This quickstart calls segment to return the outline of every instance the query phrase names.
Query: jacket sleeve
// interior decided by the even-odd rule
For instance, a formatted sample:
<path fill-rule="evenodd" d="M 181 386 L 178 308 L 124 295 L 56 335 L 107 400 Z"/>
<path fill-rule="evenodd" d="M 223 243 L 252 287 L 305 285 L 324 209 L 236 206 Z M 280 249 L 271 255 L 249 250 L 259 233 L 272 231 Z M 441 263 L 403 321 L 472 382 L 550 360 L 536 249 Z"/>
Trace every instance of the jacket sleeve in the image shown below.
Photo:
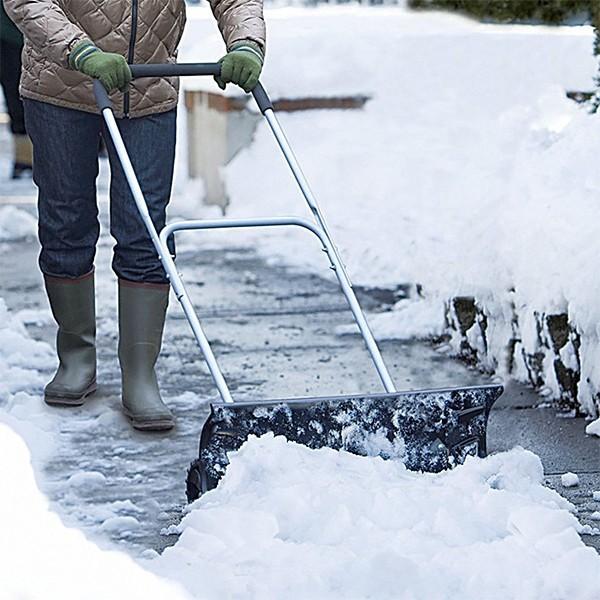
<path fill-rule="evenodd" d="M 7 13 L 23 34 L 27 41 L 41 53 L 47 56 L 53 61 L 64 66 L 68 66 L 68 57 L 71 49 L 75 43 L 89 37 L 76 25 L 70 21 L 57 0 L 4 0 L 4 6 Z"/>
<path fill-rule="evenodd" d="M 266 44 L 266 31 L 263 13 L 263 0 L 209 0 L 211 7 L 228 50 L 237 42 L 250 40 L 258 44 L 264 52 Z"/>

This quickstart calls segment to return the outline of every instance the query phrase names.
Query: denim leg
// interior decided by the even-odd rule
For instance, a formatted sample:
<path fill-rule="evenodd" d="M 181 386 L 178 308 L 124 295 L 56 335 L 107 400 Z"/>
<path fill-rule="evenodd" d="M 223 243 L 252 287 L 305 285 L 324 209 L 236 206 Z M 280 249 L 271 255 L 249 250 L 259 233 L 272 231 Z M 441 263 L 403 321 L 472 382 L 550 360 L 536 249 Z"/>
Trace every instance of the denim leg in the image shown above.
<path fill-rule="evenodd" d="M 89 113 L 60 107 L 41 102 L 24 99 L 26 128 L 33 142 L 33 177 L 39 191 L 38 198 L 39 237 L 42 248 L 39 260 L 40 268 L 44 274 L 62 278 L 77 278 L 92 271 L 99 231 L 98 212 L 96 197 L 96 180 L 98 173 L 98 143 L 101 127 L 100 116 Z"/>
<path fill-rule="evenodd" d="M 159 232 L 164 227 L 166 219 L 166 209 L 170 199 L 174 167 L 176 130 L 176 109 L 168 112 L 139 118 L 118 120 L 119 128 L 144 195 L 153 223 Z M 111 200 L 111 232 L 117 243 L 114 249 L 113 269 L 119 278 L 135 282 L 164 283 L 168 281 L 155 249 L 138 212 L 113 145 L 106 133 L 108 153 L 111 166 L 110 196 Z"/>

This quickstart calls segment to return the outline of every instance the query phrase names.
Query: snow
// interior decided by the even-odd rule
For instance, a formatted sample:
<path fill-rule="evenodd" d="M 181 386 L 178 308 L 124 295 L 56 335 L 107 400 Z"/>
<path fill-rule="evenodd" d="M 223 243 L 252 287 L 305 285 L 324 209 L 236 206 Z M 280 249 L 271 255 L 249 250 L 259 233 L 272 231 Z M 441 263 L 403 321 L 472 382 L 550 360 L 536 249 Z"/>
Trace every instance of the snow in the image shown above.
<path fill-rule="evenodd" d="M 0 422 L 0 470 L 3 476 L 3 491 L 0 495 L 0 507 L 2 538 L 0 549 L 1 598 L 8 600 L 21 598 L 42 599 L 79 600 L 83 597 L 90 600 L 105 600 L 109 598 L 128 600 L 141 599 L 148 600 L 169 598 L 175 600 L 190 598 L 176 583 L 167 581 L 148 572 L 123 553 L 102 551 L 77 530 L 65 528 L 57 515 L 50 511 L 46 500 L 36 487 L 28 450 L 24 442 L 8 427 Z"/>
<path fill-rule="evenodd" d="M 44 456 L 52 449 L 52 428 L 48 425 L 44 411 L 39 402 L 39 393 L 46 381 L 40 370 L 53 366 L 56 360 L 53 350 L 49 345 L 31 339 L 26 330 L 23 321 L 16 315 L 8 310 L 4 301 L 0 297 L 0 407 L 0 423 L 7 423 L 23 437 L 36 454 Z"/>
<path fill-rule="evenodd" d="M 37 219 L 24 210 L 11 206 L 0 207 L 0 242 L 12 241 L 25 238 L 34 238 L 37 234 Z"/>
<path fill-rule="evenodd" d="M 305 9 L 275 8 L 266 11 L 269 28 L 269 47 L 263 82 L 274 98 L 362 94 L 371 97 L 364 110 L 310 111 L 279 116 L 321 203 L 354 281 L 362 285 L 394 286 L 400 283 L 421 283 L 423 322 L 415 332 L 403 317 L 389 317 L 383 335 L 427 336 L 438 330 L 443 315 L 433 313 L 432 306 L 456 296 L 475 296 L 489 320 L 486 365 L 526 382 L 527 371 L 520 351 L 507 361 L 507 346 L 516 335 L 525 353 L 540 352 L 534 315 L 566 312 L 582 337 L 579 400 L 584 412 L 596 414 L 594 396 L 600 389 L 600 313 L 594 263 L 600 249 L 595 218 L 600 197 L 596 163 L 600 150 L 600 121 L 565 97 L 566 89 L 589 89 L 596 70 L 590 27 L 494 26 L 443 13 L 412 13 L 399 8 L 335 8 Z M 265 123 L 261 123 L 251 146 L 240 152 L 224 170 L 231 217 L 295 214 L 310 216 Z M 325 274 L 327 268 L 315 239 L 289 231 L 252 233 L 246 235 L 267 254 Z M 180 60 L 211 60 L 223 50 L 211 16 L 202 9 L 194 9 L 183 42 Z M 554 358 L 549 354 L 543 365 L 546 386 L 555 398 L 560 392 L 554 371 Z M 185 86 L 216 90 L 209 78 L 184 81 Z M 515 365 L 511 373 L 504 372 L 507 364 Z M 577 363 L 573 351 L 568 362 Z"/>
<path fill-rule="evenodd" d="M 592 494 L 594 502 L 595 501 L 600 502 L 600 491 L 595 491 Z"/>
<path fill-rule="evenodd" d="M 579 478 L 577 474 L 570 472 L 561 475 L 561 483 L 563 487 L 574 487 L 579 485 Z"/>
<path fill-rule="evenodd" d="M 115 516 L 107 519 L 103 522 L 99 529 L 102 532 L 128 532 L 141 526 L 139 522 L 134 516 Z"/>
<path fill-rule="evenodd" d="M 445 330 L 444 307 L 442 302 L 438 297 L 430 299 L 409 299 L 398 301 L 394 306 L 392 310 L 371 315 L 369 319 L 369 324 L 373 333 L 378 340 L 391 339 L 425 339 L 442 335 Z M 339 327 L 335 332 L 341 335 L 358 333 L 358 327 L 354 324 L 349 326 Z"/>
<path fill-rule="evenodd" d="M 83 588 L 87 598 L 203 598 L 243 597 L 248 598 L 413 598 L 422 600 L 533 598 L 594 598 L 600 582 L 600 555 L 582 543 L 580 534 L 598 532 L 577 522 L 573 506 L 545 485 L 541 461 L 532 453 L 519 449 L 482 459 L 469 459 L 465 465 L 438 475 L 409 472 L 401 462 L 361 457 L 328 449 L 312 450 L 269 435 L 250 439 L 231 459 L 231 464 L 219 487 L 191 505 L 179 526 L 165 527 L 165 533 L 181 533 L 178 542 L 160 555 L 148 548 L 137 563 L 119 551 L 103 551 L 79 531 L 65 526 L 36 487 L 30 462 L 38 463 L 53 449 L 40 443 L 47 437 L 54 437 L 57 415 L 42 404 L 40 385 L 35 381 L 27 390 L 3 396 L 0 414 L 0 467 L 5 485 L 0 500 L 2 598 L 80 598 Z M 140 527 L 138 506 L 125 499 L 94 506 L 85 500 L 91 494 L 103 494 L 108 481 L 102 472 L 79 470 L 65 482 L 71 508 L 95 523 L 95 532 L 123 538 Z M 45 346 L 32 342 L 18 317 L 4 309 L 0 336 L 11 336 L 15 359 L 7 352 L 0 354 L 0 373 L 12 374 L 9 362 L 21 365 L 25 378 L 49 366 Z M 21 349 L 31 347 L 38 366 L 28 366 Z M 101 418 L 107 409 L 91 407 L 86 419 Z M 33 458 L 12 428 L 26 437 L 33 450 Z M 193 402 L 197 396 L 184 393 L 179 400 Z"/>
<path fill-rule="evenodd" d="M 148 563 L 150 569 L 167 577 L 177 577 L 194 597 L 305 598 L 404 598 L 435 599 L 595 598 L 600 584 L 600 556 L 584 546 L 577 534 L 579 527 L 571 506 L 556 493 L 543 486 L 543 471 L 539 458 L 521 448 L 482 460 L 473 459 L 452 471 L 437 475 L 408 472 L 401 463 L 357 456 L 328 449 L 313 450 L 270 436 L 250 439 L 234 457 L 222 485 L 193 504 L 178 528 L 182 535 L 176 545 Z"/>
<path fill-rule="evenodd" d="M 587 425 L 585 431 L 587 435 L 597 436 L 600 437 L 600 418 L 599 418 Z"/>
<path fill-rule="evenodd" d="M 76 488 L 83 488 L 85 489 L 102 487 L 106 485 L 106 478 L 102 473 L 94 471 L 88 472 L 81 471 L 71 475 L 67 481 L 67 485 Z"/>
<path fill-rule="evenodd" d="M 396 9 L 268 9 L 270 40 L 265 83 L 275 96 L 366 94 L 373 96 L 365 110 L 282 115 L 282 120 L 321 199 L 354 280 L 365 285 L 423 284 L 422 299 L 408 299 L 372 320 L 378 336 L 431 337 L 443 331 L 443 300 L 459 294 L 475 294 L 497 319 L 490 323 L 492 351 L 501 356 L 503 332 L 511 327 L 509 303 L 530 310 L 565 310 L 586 335 L 584 375 L 600 386 L 600 356 L 595 259 L 599 250 L 594 218 L 600 190 L 594 178 L 600 141 L 597 122 L 564 99 L 564 87 L 586 88 L 593 72 L 590 28 L 492 27 L 445 14 L 412 14 Z M 56 361 L 51 347 L 30 338 L 24 324 L 43 322 L 49 314 L 9 313 L 0 299 L 0 470 L 4 479 L 0 501 L 0 598 L 145 598 L 400 598 L 426 600 L 533 598 L 592 600 L 600 587 L 600 556 L 582 543 L 580 534 L 598 532 L 577 522 L 572 505 L 546 486 L 538 457 L 520 448 L 483 459 L 471 459 L 452 471 L 434 475 L 407 471 L 401 463 L 307 448 L 270 436 L 250 439 L 235 455 L 219 487 L 193 504 L 178 527 L 179 541 L 160 555 L 148 549 L 140 565 L 122 553 L 102 551 L 78 531 L 64 526 L 36 487 L 32 469 L 57 443 L 55 422 L 41 402 L 42 387 Z M 263 124 L 252 146 L 241 153 L 224 171 L 232 201 L 230 216 L 296 213 L 308 216 Z M 107 478 L 99 471 L 76 471 L 67 482 L 74 512 L 87 515 L 99 530 L 123 535 L 139 526 L 137 505 L 125 499 L 94 508 L 84 498 L 103 491 Z M 215 60 L 223 46 L 207 9 L 192 9 L 180 60 Z M 299 265 L 326 270 L 318 245 L 296 235 L 249 235 L 267 253 Z M 0 241 L 36 233 L 23 211 L 0 209 Z M 108 428 L 119 413 L 98 406 L 86 418 Z M 529 343 L 536 324 L 523 318 L 523 344 Z M 563 474 L 563 485 L 574 484 L 577 474 Z M 196 394 L 183 394 L 180 402 L 197 402 Z M 187 188 L 197 193 L 203 188 L 192 181 Z"/>

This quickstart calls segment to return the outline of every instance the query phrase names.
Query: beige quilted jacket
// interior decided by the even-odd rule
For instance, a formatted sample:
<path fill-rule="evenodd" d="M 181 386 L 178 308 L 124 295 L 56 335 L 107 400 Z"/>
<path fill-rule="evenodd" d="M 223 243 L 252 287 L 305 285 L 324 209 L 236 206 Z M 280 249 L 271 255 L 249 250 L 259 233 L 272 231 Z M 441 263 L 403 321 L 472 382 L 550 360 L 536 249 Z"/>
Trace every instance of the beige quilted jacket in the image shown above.
<path fill-rule="evenodd" d="M 130 63 L 175 62 L 179 43 L 185 23 L 185 0 L 4 0 L 5 10 L 24 34 L 23 67 L 20 90 L 23 97 L 90 112 L 97 112 L 90 79 L 69 67 L 68 56 L 74 45 L 82 39 L 89 39 L 102 50 L 118 53 L 126 57 Z M 252 40 L 264 48 L 265 34 L 262 0 L 209 0 L 221 32 L 228 48 L 242 40 Z M 174 79 L 143 79 L 132 82 L 127 93 L 116 92 L 111 95 L 117 116 L 137 117 L 169 110 L 177 106 L 178 80 Z"/>

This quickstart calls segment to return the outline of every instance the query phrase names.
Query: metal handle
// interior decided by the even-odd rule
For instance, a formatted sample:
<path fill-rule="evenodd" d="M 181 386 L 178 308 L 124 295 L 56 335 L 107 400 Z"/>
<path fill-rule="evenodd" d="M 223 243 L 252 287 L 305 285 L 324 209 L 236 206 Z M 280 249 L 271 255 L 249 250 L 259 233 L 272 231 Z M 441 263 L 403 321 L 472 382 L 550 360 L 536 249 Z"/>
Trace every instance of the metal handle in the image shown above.
<path fill-rule="evenodd" d="M 221 63 L 169 63 L 167 64 L 134 64 L 130 65 L 133 78 L 152 77 L 198 76 L 219 76 L 221 72 Z M 272 103 L 266 91 L 259 81 L 251 92 L 262 114 L 273 107 Z"/>
<path fill-rule="evenodd" d="M 352 284 L 331 236 L 323 214 L 280 124 L 273 110 L 273 106 L 264 88 L 259 83 L 253 91 L 254 96 L 265 117 L 311 211 L 319 227 L 315 232 L 321 238 L 329 256 L 334 271 L 353 314 L 381 380 L 387 392 L 392 393 L 396 392 L 395 386 L 354 292 Z M 117 152 L 135 201 L 175 292 L 191 325 L 224 402 L 233 402 L 231 395 L 176 268 L 175 264 L 169 253 L 165 237 L 159 236 L 150 217 L 145 200 L 117 125 L 108 96 L 102 85 L 96 81 L 93 86 L 96 98 Z M 140 76 L 167 76 L 179 74 L 190 75 L 214 75 L 220 67 L 217 63 L 197 63 L 199 64 L 134 65 L 132 70 Z M 207 228 L 198 226 L 198 221 L 188 228 Z M 181 227 L 169 229 L 172 232 Z"/>
<path fill-rule="evenodd" d="M 221 72 L 221 67 L 220 63 L 182 63 L 174 64 L 171 63 L 167 64 L 133 64 L 129 66 L 134 79 L 149 77 L 203 76 L 218 76 Z M 259 81 L 251 92 L 263 116 L 267 110 L 273 109 L 273 105 L 265 89 Z M 101 111 L 105 108 L 112 108 L 112 104 L 105 88 L 98 80 L 94 80 L 94 92 L 97 104 Z"/>
<path fill-rule="evenodd" d="M 164 77 L 189 76 L 219 76 L 221 72 L 221 67 L 220 63 L 168 63 L 164 64 L 133 64 L 129 65 L 132 75 L 134 79 L 146 77 L 155 77 L 159 78 Z"/>

